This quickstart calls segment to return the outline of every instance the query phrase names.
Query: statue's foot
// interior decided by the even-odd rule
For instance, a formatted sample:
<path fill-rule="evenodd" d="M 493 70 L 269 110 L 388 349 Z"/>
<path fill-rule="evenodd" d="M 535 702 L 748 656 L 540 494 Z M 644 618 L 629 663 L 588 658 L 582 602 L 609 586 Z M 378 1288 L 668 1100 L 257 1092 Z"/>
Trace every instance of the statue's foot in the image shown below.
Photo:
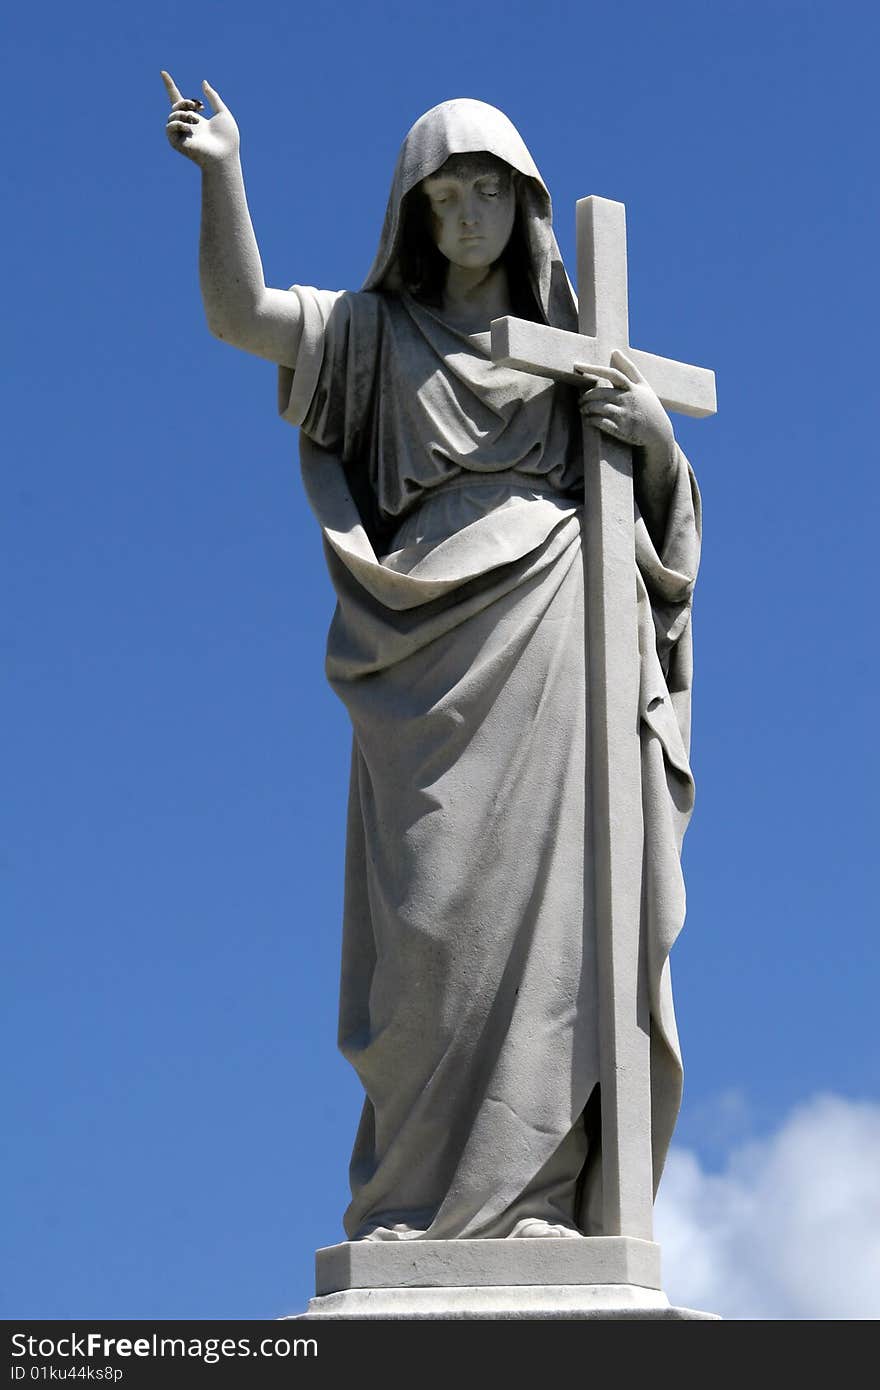
<path fill-rule="evenodd" d="M 411 1227 L 404 1223 L 397 1223 L 387 1226 L 377 1226 L 362 1235 L 358 1235 L 355 1239 L 375 1242 L 384 1241 L 412 1240 L 424 1235 L 424 1231 Z"/>
<path fill-rule="evenodd" d="M 583 1233 L 573 1226 L 562 1223 L 552 1223 L 540 1218 L 523 1218 L 516 1223 L 508 1238 L 581 1238 Z"/>

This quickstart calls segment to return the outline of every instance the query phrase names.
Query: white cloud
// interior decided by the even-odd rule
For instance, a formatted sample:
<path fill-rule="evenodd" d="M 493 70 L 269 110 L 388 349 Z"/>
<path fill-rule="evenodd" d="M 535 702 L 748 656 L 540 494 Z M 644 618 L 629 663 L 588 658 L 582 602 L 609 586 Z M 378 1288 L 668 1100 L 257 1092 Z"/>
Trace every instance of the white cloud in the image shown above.
<path fill-rule="evenodd" d="M 880 1105 L 821 1094 L 794 1110 L 774 1135 L 733 1148 L 721 1173 L 706 1173 L 693 1152 L 672 1147 L 656 1206 L 656 1237 L 662 1248 L 665 1290 L 673 1303 L 716 1312 L 730 1319 L 880 1319 Z"/>

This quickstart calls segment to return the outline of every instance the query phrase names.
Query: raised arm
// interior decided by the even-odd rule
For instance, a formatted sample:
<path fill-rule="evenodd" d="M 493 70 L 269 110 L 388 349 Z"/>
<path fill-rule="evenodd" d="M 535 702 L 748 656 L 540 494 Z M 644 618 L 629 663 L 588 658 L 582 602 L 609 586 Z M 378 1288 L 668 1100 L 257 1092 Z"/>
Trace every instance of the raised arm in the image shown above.
<path fill-rule="evenodd" d="M 200 167 L 202 174 L 202 208 L 200 250 L 200 283 L 208 325 L 213 335 L 242 349 L 279 364 L 295 367 L 301 332 L 301 311 L 296 295 L 266 286 L 260 254 L 248 209 L 239 154 L 239 132 L 235 121 L 216 91 L 205 81 L 202 88 L 215 114 L 209 119 L 199 114 L 203 107 L 201 100 L 183 97 L 169 74 L 163 71 L 162 76 L 172 106 L 166 129 L 171 146 Z"/>

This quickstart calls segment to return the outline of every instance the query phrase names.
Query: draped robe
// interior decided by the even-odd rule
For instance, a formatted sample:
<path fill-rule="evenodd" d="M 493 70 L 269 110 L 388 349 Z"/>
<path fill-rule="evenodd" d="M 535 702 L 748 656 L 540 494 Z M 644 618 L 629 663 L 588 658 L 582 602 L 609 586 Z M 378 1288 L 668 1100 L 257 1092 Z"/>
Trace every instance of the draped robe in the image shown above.
<path fill-rule="evenodd" d="M 491 363 L 487 335 L 464 336 L 404 291 L 380 286 L 355 293 L 297 288 L 304 329 L 294 369 L 280 370 L 280 413 L 299 427 L 304 484 L 320 524 L 338 604 L 328 639 L 327 676 L 352 718 L 353 752 L 348 815 L 339 1043 L 364 1085 L 365 1103 L 351 1163 L 352 1200 L 344 1221 L 349 1238 L 504 1237 L 531 1217 L 601 1234 L 596 943 L 593 903 L 585 887 L 585 798 L 588 785 L 580 419 L 571 389 Z M 663 537 L 653 538 L 635 516 L 640 622 L 642 771 L 645 830 L 643 920 L 651 1011 L 652 1135 L 657 1179 L 677 1114 L 682 1074 L 666 958 L 685 915 L 679 854 L 693 796 L 689 767 L 690 603 L 699 547 L 699 499 L 688 465 L 680 453 Z"/>

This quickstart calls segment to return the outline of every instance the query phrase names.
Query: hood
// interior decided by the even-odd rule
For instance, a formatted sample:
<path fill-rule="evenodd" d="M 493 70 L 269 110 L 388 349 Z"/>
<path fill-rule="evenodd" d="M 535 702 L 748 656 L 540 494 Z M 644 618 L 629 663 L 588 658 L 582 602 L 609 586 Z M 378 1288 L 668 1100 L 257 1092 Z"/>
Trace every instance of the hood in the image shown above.
<path fill-rule="evenodd" d="M 384 221 L 378 252 L 362 289 L 366 290 L 399 289 L 400 279 L 397 264 L 404 198 L 425 178 L 437 172 L 451 155 L 484 152 L 501 159 L 523 177 L 518 186 L 518 204 L 528 257 L 531 288 L 547 324 L 573 330 L 577 327 L 576 303 L 552 228 L 551 197 L 525 144 L 510 120 L 499 109 L 477 100 L 462 98 L 438 104 L 417 120 L 406 137 L 398 157 Z"/>

